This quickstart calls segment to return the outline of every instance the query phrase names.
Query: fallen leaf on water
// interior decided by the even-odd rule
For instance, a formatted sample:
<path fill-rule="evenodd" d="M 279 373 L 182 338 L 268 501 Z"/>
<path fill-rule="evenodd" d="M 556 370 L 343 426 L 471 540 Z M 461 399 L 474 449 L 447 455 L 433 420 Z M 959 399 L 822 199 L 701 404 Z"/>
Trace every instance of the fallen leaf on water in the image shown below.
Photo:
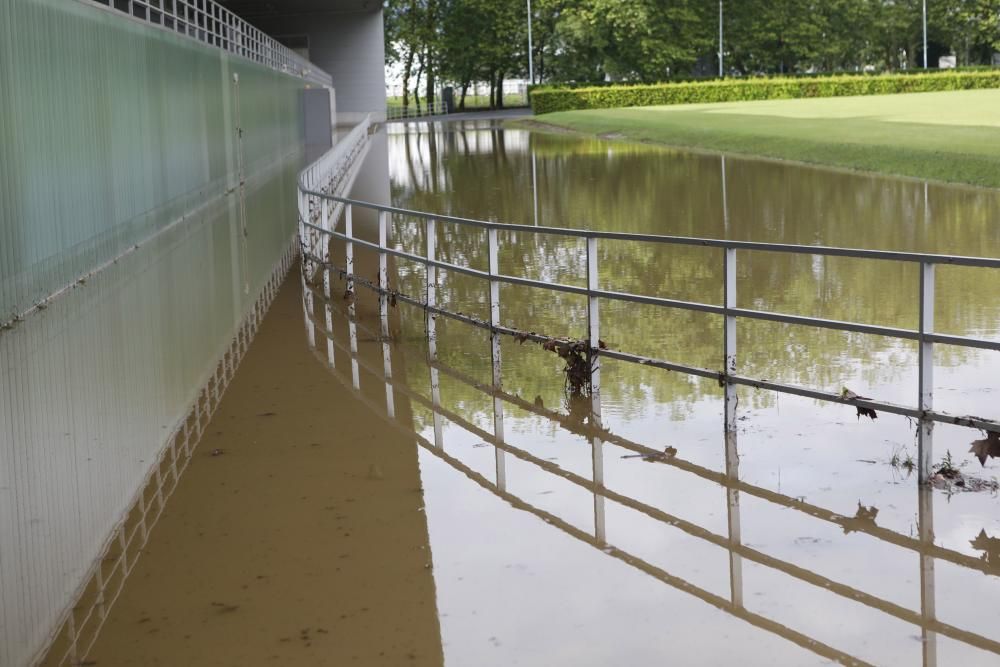
<path fill-rule="evenodd" d="M 1000 433 L 994 432 L 989 432 L 986 438 L 973 441 L 972 446 L 969 451 L 974 454 L 980 460 L 981 465 L 985 466 L 986 459 L 1000 457 Z"/>

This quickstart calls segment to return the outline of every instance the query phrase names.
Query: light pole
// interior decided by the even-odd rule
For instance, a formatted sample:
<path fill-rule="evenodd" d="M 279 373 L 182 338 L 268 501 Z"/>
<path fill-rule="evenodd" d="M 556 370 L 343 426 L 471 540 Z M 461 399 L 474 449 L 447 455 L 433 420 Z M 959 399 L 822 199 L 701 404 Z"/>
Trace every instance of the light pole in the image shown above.
<path fill-rule="evenodd" d="M 529 75 L 529 84 L 534 84 L 533 57 L 532 30 L 532 17 L 531 0 L 527 0 L 528 30 L 528 53 Z"/>
<path fill-rule="evenodd" d="M 719 77 L 724 78 L 724 52 L 723 48 L 724 26 L 723 0 L 719 0 L 719 50 L 718 54 L 719 58 Z"/>
<path fill-rule="evenodd" d="M 923 0 L 923 11 L 922 15 L 923 31 L 923 59 L 924 69 L 928 69 L 928 48 L 927 25 L 927 0 Z"/>

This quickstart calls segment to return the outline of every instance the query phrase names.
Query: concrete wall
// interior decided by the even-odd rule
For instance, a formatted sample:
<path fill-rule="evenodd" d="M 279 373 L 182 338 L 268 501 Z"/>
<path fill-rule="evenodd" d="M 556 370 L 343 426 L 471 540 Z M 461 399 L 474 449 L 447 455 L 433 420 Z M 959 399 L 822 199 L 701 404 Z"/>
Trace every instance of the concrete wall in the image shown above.
<path fill-rule="evenodd" d="M 310 60 L 332 76 L 336 97 L 338 124 L 357 123 L 366 113 L 373 112 L 376 120 L 384 120 L 386 105 L 384 63 L 385 57 L 382 11 L 372 12 L 306 13 L 281 16 L 269 16 L 251 20 L 262 29 L 277 38 L 306 35 Z"/>
<path fill-rule="evenodd" d="M 22 666 L 40 649 L 178 421 L 209 375 L 296 229 L 296 177 L 304 159 L 302 99 L 303 82 L 95 5 L 67 0 L 0 0 L 0 321 L 12 324 L 0 330 L 0 666 Z M 10 319 L 65 285 L 72 288 L 18 322 Z"/>

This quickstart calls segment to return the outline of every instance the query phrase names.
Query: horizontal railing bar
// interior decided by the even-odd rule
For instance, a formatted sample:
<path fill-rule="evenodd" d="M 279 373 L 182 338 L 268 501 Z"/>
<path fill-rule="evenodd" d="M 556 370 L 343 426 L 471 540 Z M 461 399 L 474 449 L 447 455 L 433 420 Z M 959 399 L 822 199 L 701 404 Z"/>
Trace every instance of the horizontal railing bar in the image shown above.
<path fill-rule="evenodd" d="M 932 630 L 984 650 L 1000 653 L 1000 643 L 935 619 L 926 620 L 917 612 L 762 552 L 745 545 L 731 543 L 728 537 L 716 534 L 703 527 L 617 492 L 503 441 L 448 409 L 434 405 L 433 401 L 415 392 L 407 385 L 398 383 L 392 377 L 385 377 L 383 368 L 382 380 L 413 400 L 495 447 L 586 490 L 634 510 L 659 522 L 676 528 L 692 536 L 728 550 L 734 551 L 747 559 L 843 597 L 876 609 L 909 623 Z M 311 322 L 340 349 L 346 352 L 371 374 L 378 376 L 378 371 L 336 341 L 335 336 L 309 314 Z"/>
<path fill-rule="evenodd" d="M 412 261 L 485 279 L 493 279 L 506 283 L 617 301 L 638 303 L 690 311 L 702 312 L 719 315 L 734 315 L 741 318 L 859 333 L 908 340 L 920 340 L 920 333 L 916 330 L 772 312 L 739 308 L 727 309 L 722 306 L 644 295 L 640 295 L 604 290 L 588 290 L 588 288 L 504 275 L 490 276 L 488 272 L 437 260 L 430 261 L 425 257 L 390 248 L 381 248 L 375 243 L 358 239 L 333 230 L 325 230 L 309 222 L 302 221 L 307 227 L 342 240 L 349 240 L 374 250 L 380 251 Z M 1000 341 L 992 341 L 945 334 L 928 334 L 924 337 L 931 341 L 957 346 L 1000 351 Z"/>
<path fill-rule="evenodd" d="M 976 416 L 952 414 L 930 410 L 924 411 L 914 408 L 863 397 L 848 398 L 841 394 L 762 379 L 757 379 L 706 369 L 609 349 L 598 349 L 593 351 L 597 355 L 637 364 L 726 382 L 849 406 L 866 408 L 916 419 L 928 419 L 938 422 L 980 429 L 993 432 L 1000 432 L 1000 422 Z M 396 293 L 397 299 L 436 314 L 492 331 L 494 327 L 487 322 L 470 316 L 452 312 L 436 306 L 428 306 L 415 298 Z M 510 327 L 499 326 L 494 329 L 500 333 L 538 342 L 553 341 L 553 337 L 530 333 Z M 379 287 L 360 282 L 369 289 L 378 293 Z M 306 254 L 306 258 L 324 264 L 319 258 Z M 342 270 L 330 264 L 334 270 Z"/>
<path fill-rule="evenodd" d="M 925 335 L 925 339 L 931 342 L 961 347 L 977 348 L 987 350 L 1000 351 L 1000 341 L 992 341 L 981 339 L 976 339 L 963 336 L 945 334 L 929 333 Z"/>
<path fill-rule="evenodd" d="M 374 210 L 422 219 L 432 219 L 442 222 L 505 231 L 587 238 L 721 248 L 770 252 L 877 259 L 895 261 L 992 268 L 1000 268 L 1000 258 L 991 258 L 850 248 L 741 241 L 675 236 L 550 227 L 492 222 L 429 213 L 347 198 L 309 190 L 304 190 L 306 194 Z"/>

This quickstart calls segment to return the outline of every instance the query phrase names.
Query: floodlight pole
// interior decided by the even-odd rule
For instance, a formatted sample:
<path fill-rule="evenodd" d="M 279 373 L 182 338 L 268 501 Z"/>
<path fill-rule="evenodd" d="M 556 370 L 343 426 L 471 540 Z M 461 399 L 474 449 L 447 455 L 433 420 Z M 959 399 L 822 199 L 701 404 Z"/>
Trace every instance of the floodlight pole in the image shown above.
<path fill-rule="evenodd" d="M 923 12 L 922 16 L 923 28 L 923 59 L 924 69 L 928 69 L 928 51 L 927 4 L 927 0 L 923 0 Z"/>
<path fill-rule="evenodd" d="M 724 26 L 723 0 L 719 0 L 719 50 L 718 54 L 719 58 L 719 77 L 724 78 L 724 52 L 723 48 Z"/>
<path fill-rule="evenodd" d="M 528 53 L 529 75 L 529 84 L 534 84 L 533 55 L 532 30 L 532 15 L 531 0 L 527 0 L 528 36 Z"/>

